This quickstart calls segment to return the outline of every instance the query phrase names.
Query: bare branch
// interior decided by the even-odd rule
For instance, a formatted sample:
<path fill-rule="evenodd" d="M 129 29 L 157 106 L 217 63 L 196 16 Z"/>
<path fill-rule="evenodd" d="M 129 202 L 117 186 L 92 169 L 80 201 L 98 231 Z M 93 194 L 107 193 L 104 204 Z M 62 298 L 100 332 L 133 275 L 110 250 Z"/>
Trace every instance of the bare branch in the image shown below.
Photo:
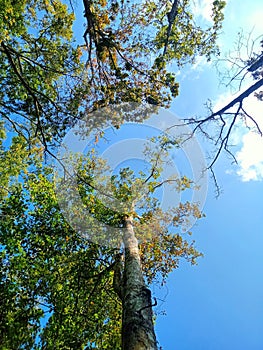
<path fill-rule="evenodd" d="M 213 143 L 216 149 L 210 164 L 206 167 L 211 171 L 212 177 L 215 183 L 217 196 L 219 195 L 220 191 L 213 168 L 223 150 L 230 155 L 234 163 L 238 163 L 235 155 L 231 150 L 230 139 L 234 128 L 237 124 L 238 120 L 251 121 L 252 123 L 252 128 L 250 123 L 246 126 L 251 129 L 255 130 L 260 136 L 263 136 L 263 132 L 261 129 L 259 124 L 255 118 L 247 112 L 244 106 L 245 99 L 254 95 L 260 100 L 260 93 L 255 92 L 263 86 L 263 75 L 262 71 L 263 63 L 263 53 L 255 54 L 253 48 L 254 42 L 252 42 L 252 46 L 247 42 L 247 48 L 251 46 L 251 52 L 249 52 L 249 58 L 245 60 L 241 58 L 241 49 L 244 45 L 240 38 L 238 44 L 238 54 L 237 58 L 228 59 L 232 65 L 231 71 L 235 67 L 237 71 L 234 70 L 232 77 L 227 85 L 228 86 L 235 80 L 239 80 L 239 91 L 248 73 L 252 73 L 255 82 L 252 84 L 244 91 L 240 93 L 228 103 L 218 110 L 214 112 L 210 105 L 208 105 L 208 116 L 201 118 L 188 118 L 184 119 L 185 125 L 192 125 L 193 129 L 191 137 L 198 131 Z M 220 128 L 216 130 L 216 135 L 209 132 L 213 129 L 209 128 L 211 123 L 214 123 Z M 205 126 L 208 126 L 208 131 L 205 130 Z"/>

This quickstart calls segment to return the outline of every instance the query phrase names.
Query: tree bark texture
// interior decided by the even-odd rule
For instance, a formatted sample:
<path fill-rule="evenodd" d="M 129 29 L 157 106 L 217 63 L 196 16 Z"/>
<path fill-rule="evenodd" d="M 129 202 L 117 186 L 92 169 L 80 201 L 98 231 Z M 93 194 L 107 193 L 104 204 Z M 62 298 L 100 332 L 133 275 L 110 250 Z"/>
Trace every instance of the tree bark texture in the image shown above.
<path fill-rule="evenodd" d="M 125 249 L 125 255 L 122 290 L 122 302 L 123 306 L 122 327 L 122 350 L 157 350 L 157 346 L 156 337 L 154 332 L 152 307 L 151 292 L 146 286 L 143 278 L 139 253 L 138 242 L 135 236 L 131 216 L 125 220 L 125 232 L 123 237 Z"/>

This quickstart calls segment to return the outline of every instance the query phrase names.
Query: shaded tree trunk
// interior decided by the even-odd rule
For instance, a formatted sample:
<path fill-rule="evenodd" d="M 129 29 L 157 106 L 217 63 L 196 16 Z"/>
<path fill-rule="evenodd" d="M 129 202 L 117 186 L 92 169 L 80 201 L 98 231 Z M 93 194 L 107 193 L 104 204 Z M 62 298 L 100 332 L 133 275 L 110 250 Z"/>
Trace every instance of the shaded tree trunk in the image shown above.
<path fill-rule="evenodd" d="M 123 306 L 122 327 L 122 350 L 157 350 L 157 344 L 153 324 L 153 320 L 151 292 L 146 286 L 143 278 L 139 253 L 138 242 L 135 236 L 131 216 L 125 220 L 125 230 L 123 239 L 125 247 L 125 256 L 124 269 L 122 281 L 122 302 Z"/>

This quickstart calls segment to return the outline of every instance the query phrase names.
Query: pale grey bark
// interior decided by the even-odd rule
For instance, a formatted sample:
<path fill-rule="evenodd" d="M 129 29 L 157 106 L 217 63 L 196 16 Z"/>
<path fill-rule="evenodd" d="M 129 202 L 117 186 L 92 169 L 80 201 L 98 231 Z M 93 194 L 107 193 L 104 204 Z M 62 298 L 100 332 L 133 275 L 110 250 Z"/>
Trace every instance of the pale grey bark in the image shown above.
<path fill-rule="evenodd" d="M 122 302 L 123 306 L 122 329 L 122 350 L 157 350 L 157 346 L 156 337 L 154 332 L 152 308 L 151 291 L 146 286 L 143 277 L 139 253 L 138 242 L 135 236 L 131 216 L 125 220 L 125 232 L 123 237 L 125 249 L 125 256 L 124 269 L 122 283 Z"/>

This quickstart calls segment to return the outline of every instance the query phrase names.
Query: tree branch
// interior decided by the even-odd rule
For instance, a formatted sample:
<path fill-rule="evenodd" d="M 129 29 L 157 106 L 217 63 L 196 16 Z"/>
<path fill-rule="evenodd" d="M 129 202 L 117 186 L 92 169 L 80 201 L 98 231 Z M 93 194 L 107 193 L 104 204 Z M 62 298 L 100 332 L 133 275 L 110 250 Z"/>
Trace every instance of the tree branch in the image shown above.
<path fill-rule="evenodd" d="M 172 26 L 174 22 L 178 12 L 178 6 L 179 0 L 174 0 L 171 11 L 167 13 L 168 21 L 168 25 L 166 39 L 163 53 L 163 57 L 166 54 L 168 45 L 169 38 L 171 34 Z"/>
<path fill-rule="evenodd" d="M 263 65 L 263 55 L 255 62 L 247 69 L 249 72 L 253 72 Z"/>
<path fill-rule="evenodd" d="M 207 118 L 205 119 L 208 120 L 213 118 L 216 116 L 224 114 L 226 111 L 232 107 L 237 103 L 241 102 L 246 98 L 249 96 L 263 85 L 263 78 L 261 79 L 251 86 L 241 94 L 225 106 L 223 108 L 216 112 L 212 114 Z"/>

